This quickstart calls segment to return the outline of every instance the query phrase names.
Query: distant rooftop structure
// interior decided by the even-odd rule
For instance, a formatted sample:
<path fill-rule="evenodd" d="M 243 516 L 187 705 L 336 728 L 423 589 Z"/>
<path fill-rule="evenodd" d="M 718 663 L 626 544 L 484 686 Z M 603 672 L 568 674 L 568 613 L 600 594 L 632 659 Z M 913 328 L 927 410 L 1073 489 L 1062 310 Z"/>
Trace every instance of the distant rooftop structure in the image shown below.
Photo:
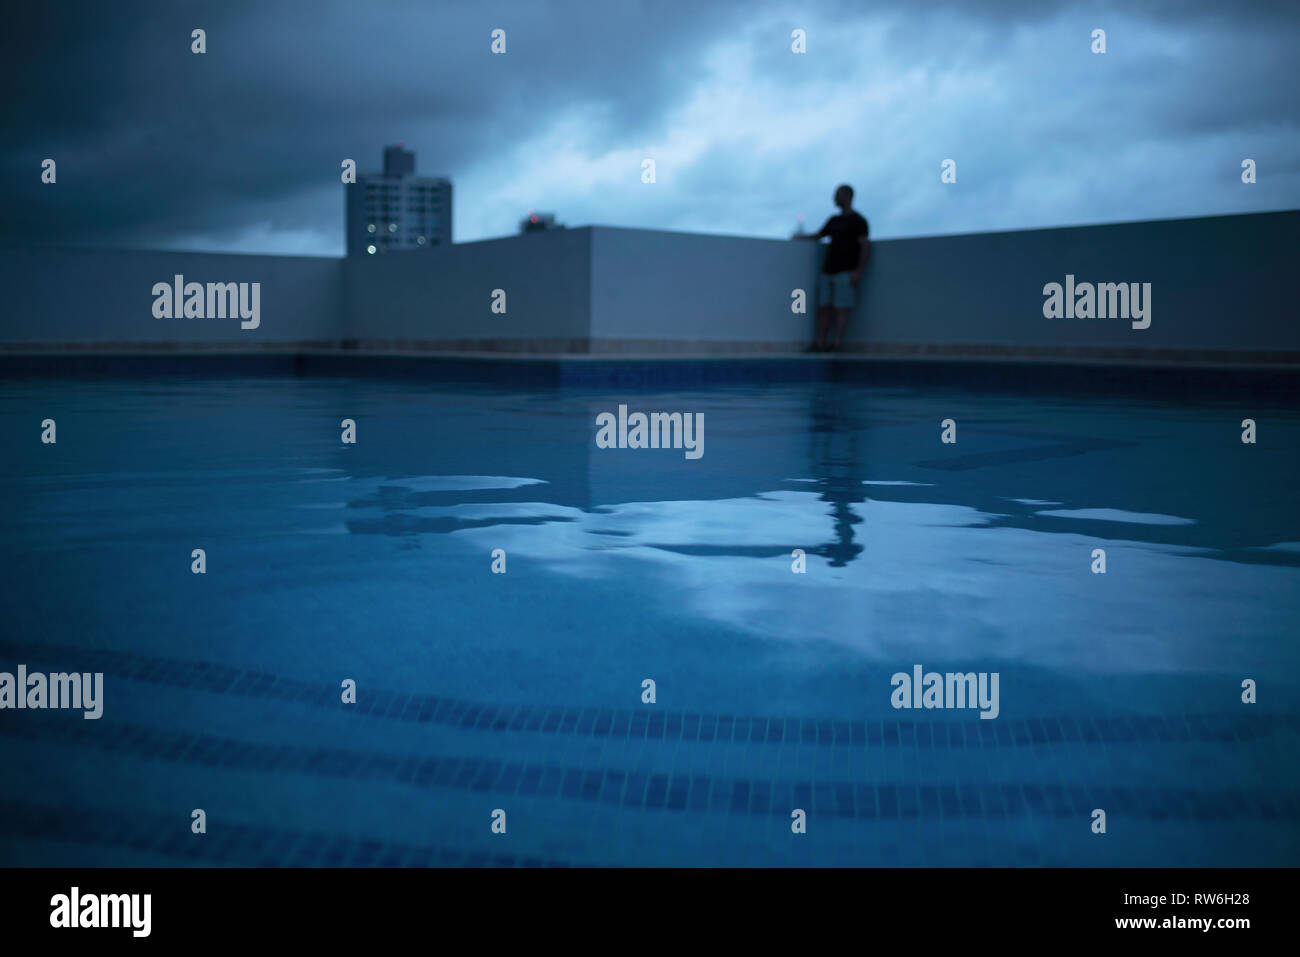
<path fill-rule="evenodd" d="M 528 215 L 521 221 L 519 230 L 520 234 L 556 229 L 561 229 L 565 228 L 564 224 L 556 223 L 554 213 L 540 213 L 529 209 Z"/>
<path fill-rule="evenodd" d="M 363 256 L 449 245 L 452 241 L 452 183 L 446 177 L 421 177 L 415 175 L 415 154 L 399 143 L 383 150 L 383 172 L 358 174 L 356 184 L 344 184 L 346 215 L 347 256 Z"/>
<path fill-rule="evenodd" d="M 409 151 L 404 148 L 404 144 L 398 144 L 384 148 L 384 177 L 399 179 L 405 176 L 414 174 L 415 166 L 415 155 L 413 151 Z"/>

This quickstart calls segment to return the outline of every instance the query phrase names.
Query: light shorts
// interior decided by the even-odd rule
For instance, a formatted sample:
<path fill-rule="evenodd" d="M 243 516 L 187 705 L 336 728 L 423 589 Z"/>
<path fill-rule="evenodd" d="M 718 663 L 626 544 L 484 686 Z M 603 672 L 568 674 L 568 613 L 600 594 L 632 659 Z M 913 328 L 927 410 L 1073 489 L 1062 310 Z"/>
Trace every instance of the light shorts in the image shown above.
<path fill-rule="evenodd" d="M 852 274 L 849 270 L 839 273 L 831 274 L 819 273 L 817 281 L 817 299 L 819 307 L 824 306 L 830 306 L 836 309 L 852 309 L 855 303 L 856 295 L 856 289 L 850 282 Z"/>

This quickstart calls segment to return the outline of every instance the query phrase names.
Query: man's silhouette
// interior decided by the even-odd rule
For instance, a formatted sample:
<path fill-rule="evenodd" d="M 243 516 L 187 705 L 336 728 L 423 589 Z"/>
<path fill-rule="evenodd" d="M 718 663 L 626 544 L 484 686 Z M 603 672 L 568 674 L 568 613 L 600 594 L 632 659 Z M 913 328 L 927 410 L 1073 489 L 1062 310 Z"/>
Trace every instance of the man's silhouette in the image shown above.
<path fill-rule="evenodd" d="M 830 241 L 821 272 L 818 277 L 817 294 L 818 305 L 815 339 L 808 352 L 836 352 L 840 349 L 847 321 L 854 304 L 856 290 L 870 253 L 869 226 L 867 220 L 852 208 L 853 189 L 846 184 L 836 188 L 833 201 L 841 212 L 829 218 L 818 232 L 797 237 L 815 241 L 828 236 Z M 834 320 L 834 340 L 828 347 L 826 340 Z"/>

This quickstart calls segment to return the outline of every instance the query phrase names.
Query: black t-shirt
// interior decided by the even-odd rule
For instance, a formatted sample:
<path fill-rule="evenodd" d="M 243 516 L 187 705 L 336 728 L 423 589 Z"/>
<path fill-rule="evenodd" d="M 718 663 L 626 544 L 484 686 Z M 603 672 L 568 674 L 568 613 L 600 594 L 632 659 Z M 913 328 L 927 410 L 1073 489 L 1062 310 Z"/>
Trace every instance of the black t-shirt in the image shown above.
<path fill-rule="evenodd" d="M 860 237 L 869 235 L 868 221 L 854 210 L 846 214 L 841 213 L 830 217 L 820 231 L 821 235 L 830 236 L 830 242 L 822 270 L 826 274 L 833 274 L 857 269 L 860 257 Z"/>

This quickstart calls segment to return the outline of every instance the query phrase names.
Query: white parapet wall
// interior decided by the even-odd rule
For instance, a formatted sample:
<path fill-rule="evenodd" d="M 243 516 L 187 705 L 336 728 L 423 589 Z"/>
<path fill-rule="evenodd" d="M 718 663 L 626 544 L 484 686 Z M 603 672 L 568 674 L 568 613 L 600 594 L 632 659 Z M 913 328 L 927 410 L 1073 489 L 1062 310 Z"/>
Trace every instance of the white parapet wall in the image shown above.
<path fill-rule="evenodd" d="M 287 348 L 330 347 L 343 336 L 344 322 L 341 260 L 335 258 L 212 254 L 160 251 L 46 249 L 0 249 L 0 282 L 5 290 L 3 314 L 0 318 L 0 347 L 11 352 L 138 352 L 283 351 Z M 251 297 L 251 284 L 258 283 L 257 328 L 243 329 L 239 318 L 191 317 L 157 318 L 154 313 L 156 283 L 175 284 L 175 275 L 182 275 L 184 284 L 199 283 L 206 289 L 208 283 L 243 283 Z"/>
<path fill-rule="evenodd" d="M 1227 358 L 1226 352 L 1291 362 L 1300 357 L 1300 325 L 1286 279 L 1300 241 L 1300 212 L 1287 212 L 875 242 L 846 334 L 846 351 L 893 355 L 1143 358 Z M 822 250 L 811 243 L 678 234 L 597 227 L 592 238 L 592 349 L 604 353 L 784 351 L 812 340 L 816 276 Z M 1045 285 L 1077 283 L 1135 283 L 1150 294 L 1150 322 L 1112 318 L 1045 318 Z M 806 293 L 807 313 L 791 309 L 801 288 Z"/>
<path fill-rule="evenodd" d="M 590 333 L 590 229 L 552 231 L 422 250 L 351 258 L 344 261 L 346 336 L 349 347 L 368 352 L 484 351 L 566 353 L 585 351 Z"/>
<path fill-rule="evenodd" d="M 601 227 L 591 229 L 591 269 L 592 351 L 603 353 L 664 353 L 795 352 L 811 339 L 810 313 L 801 316 L 791 312 L 793 290 L 805 288 L 810 310 L 820 249 L 810 242 L 706 235 Z"/>
<path fill-rule="evenodd" d="M 590 226 L 355 259 L 10 248 L 0 259 L 6 306 L 0 320 L 0 350 L 8 352 L 226 352 L 503 353 L 677 356 L 792 353 L 810 341 L 816 309 L 816 276 L 822 249 L 814 243 Z M 1300 326 L 1287 281 L 1300 240 L 1300 211 L 887 241 L 876 242 L 848 328 L 844 350 L 864 355 L 1146 361 L 1260 362 L 1300 365 Z M 238 318 L 155 316 L 155 284 L 172 282 L 177 274 L 186 282 L 259 284 L 260 312 L 257 328 L 245 328 Z M 1136 284 L 1148 314 L 1126 318 L 1045 318 L 1045 285 L 1061 285 Z"/>

